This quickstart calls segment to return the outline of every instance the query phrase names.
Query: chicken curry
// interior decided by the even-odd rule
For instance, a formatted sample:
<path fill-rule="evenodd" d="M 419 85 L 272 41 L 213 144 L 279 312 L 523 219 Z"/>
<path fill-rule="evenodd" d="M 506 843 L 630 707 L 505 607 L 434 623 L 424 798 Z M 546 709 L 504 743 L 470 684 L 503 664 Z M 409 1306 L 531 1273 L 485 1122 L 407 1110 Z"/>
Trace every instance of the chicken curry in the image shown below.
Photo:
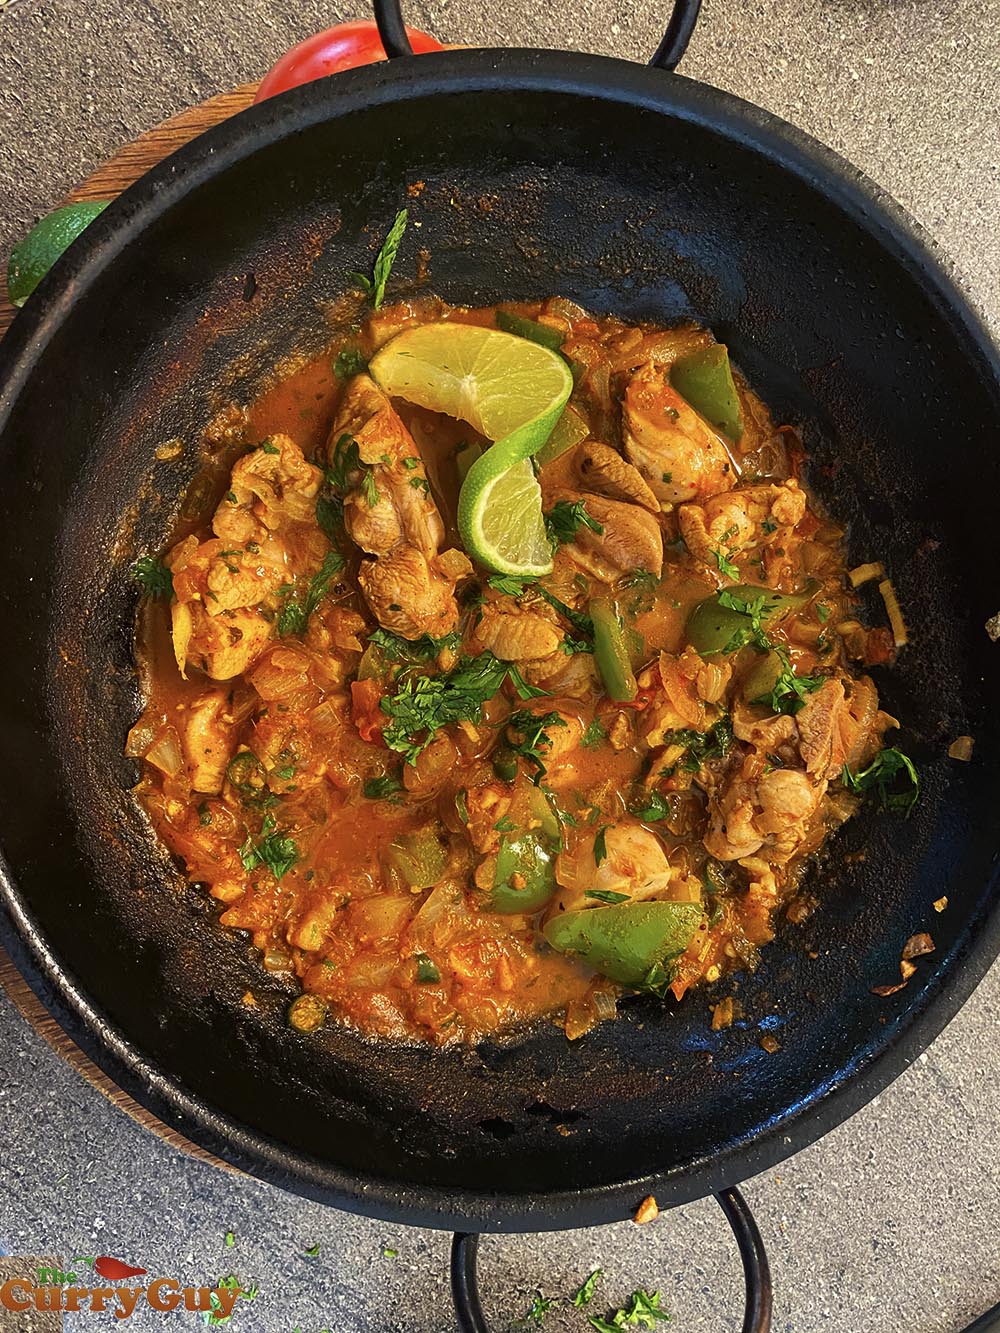
<path fill-rule="evenodd" d="M 144 761 L 138 796 L 162 841 L 221 907 L 221 926 L 249 933 L 266 969 L 287 974 L 301 992 L 290 1008 L 292 1026 L 308 1032 L 330 1018 L 377 1037 L 469 1042 L 545 1016 L 578 1038 L 634 991 L 680 1000 L 690 988 L 753 965 L 783 918 L 806 913 L 802 869 L 869 790 L 889 806 L 908 807 L 916 781 L 910 760 L 882 740 L 896 722 L 882 710 L 868 668 L 891 663 L 901 636 L 862 623 L 845 565 L 844 531 L 809 496 L 795 431 L 777 424 L 703 327 L 635 328 L 556 299 L 472 311 L 428 300 L 372 312 L 351 337 L 283 381 L 224 432 L 166 555 L 137 567 L 146 589 L 137 639 L 147 704 L 129 739 L 129 753 Z M 404 331 L 427 324 L 492 328 L 549 348 L 572 368 L 571 399 L 533 462 L 550 550 L 550 572 L 531 578 L 490 570 L 462 549 L 456 508 L 463 477 L 491 443 L 464 421 L 387 395 L 366 368 L 375 353 Z"/>

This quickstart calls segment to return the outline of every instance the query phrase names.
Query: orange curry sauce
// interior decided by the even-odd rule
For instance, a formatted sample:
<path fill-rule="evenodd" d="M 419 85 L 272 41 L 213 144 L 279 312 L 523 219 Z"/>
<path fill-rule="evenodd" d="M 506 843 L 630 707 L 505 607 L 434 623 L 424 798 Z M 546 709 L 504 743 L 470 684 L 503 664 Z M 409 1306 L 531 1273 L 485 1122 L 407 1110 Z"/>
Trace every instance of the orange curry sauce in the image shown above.
<path fill-rule="evenodd" d="M 438 1042 L 476 1039 L 548 1015 L 575 1037 L 614 1012 L 622 987 L 546 943 L 542 931 L 552 913 L 635 899 L 700 904 L 700 923 L 659 989 L 680 999 L 691 985 L 754 963 L 782 911 L 805 911 L 797 886 L 803 863 L 855 806 L 839 779 L 843 765 L 870 761 L 889 723 L 858 663 L 888 660 L 887 631 L 862 628 L 845 578 L 841 531 L 818 511 L 798 480 L 801 458 L 793 432 L 773 426 L 765 407 L 736 375 L 745 426 L 739 445 L 727 446 L 669 390 L 670 362 L 713 341 L 705 330 L 632 328 L 558 301 L 505 307 L 563 332 L 576 383 L 570 406 L 586 437 L 540 468 L 545 510 L 577 499 L 604 521 L 559 546 L 543 590 L 499 588 L 461 556 L 455 517 L 463 449 L 480 441 L 466 425 L 396 401 L 393 454 L 330 474 L 352 375 L 400 327 L 442 317 L 493 326 L 495 311 L 453 310 L 433 301 L 378 311 L 344 344 L 292 374 L 218 433 L 167 556 L 174 596 L 144 601 L 137 646 L 148 703 L 130 738 L 129 753 L 146 760 L 137 794 L 161 840 L 222 907 L 221 925 L 250 933 L 266 968 L 294 976 L 306 994 L 290 1010 L 294 1025 L 308 1031 L 327 1016 L 373 1035 Z M 724 588 L 750 584 L 807 596 L 767 632 L 796 674 L 815 681 L 794 714 L 758 703 L 762 654 L 755 646 L 699 656 L 684 633 L 691 608 Z M 415 763 L 384 741 L 391 718 L 384 705 L 406 682 L 437 675 L 487 651 L 516 668 L 477 714 L 418 737 Z M 402 458 L 427 522 L 438 537 L 420 569 L 434 584 L 451 637 L 402 657 L 371 634 L 419 612 L 421 588 L 386 594 L 372 570 L 396 557 L 412 522 L 388 490 Z M 610 700 L 587 644 L 586 609 L 595 595 L 613 598 L 629 645 L 638 691 L 627 704 Z M 525 876 L 511 876 L 503 911 L 496 910 L 497 857 L 503 842 L 531 834 L 542 849 L 555 892 L 539 910 L 516 911 Z M 392 530 L 389 554 L 363 554 L 348 533 L 375 519 L 362 498 L 373 477 Z M 532 757 L 524 752 L 524 712 L 549 719 Z M 543 692 L 519 698 L 517 680 Z"/>

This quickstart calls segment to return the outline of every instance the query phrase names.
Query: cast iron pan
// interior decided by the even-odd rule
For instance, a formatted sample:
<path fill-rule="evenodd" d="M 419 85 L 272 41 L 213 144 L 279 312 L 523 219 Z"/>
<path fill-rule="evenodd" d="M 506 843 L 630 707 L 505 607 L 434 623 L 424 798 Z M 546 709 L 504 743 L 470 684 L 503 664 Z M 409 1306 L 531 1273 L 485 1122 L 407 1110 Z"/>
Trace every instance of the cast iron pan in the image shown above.
<path fill-rule="evenodd" d="M 139 1100 L 208 1149 L 269 1181 L 351 1210 L 431 1226 L 528 1231 L 621 1219 L 649 1192 L 667 1206 L 745 1178 L 813 1140 L 867 1101 L 931 1041 L 996 956 L 1000 720 L 992 686 L 996 653 L 983 624 L 999 608 L 994 499 L 1000 492 L 1000 362 L 995 347 L 913 223 L 858 173 L 805 136 L 733 97 L 656 69 L 581 54 L 516 50 L 451 52 L 354 70 L 266 102 L 203 136 L 150 173 L 109 208 L 40 287 L 0 347 L 3 569 L 0 624 L 7 648 L 1 706 L 0 820 L 6 941 L 33 985 L 75 1038 Z M 417 290 L 417 246 L 430 256 L 426 287 L 455 303 L 558 294 L 632 320 L 706 320 L 776 412 L 803 429 L 817 492 L 850 526 L 850 556 L 888 564 L 909 620 L 913 643 L 878 684 L 922 773 L 923 797 L 909 821 L 865 814 L 845 827 L 813 881 L 823 905 L 807 924 L 785 930 L 738 989 L 745 1020 L 712 1034 L 702 996 L 672 1008 L 640 1000 L 574 1045 L 547 1024 L 507 1041 L 448 1051 L 370 1044 L 336 1027 L 306 1040 L 285 1027 L 286 988 L 262 972 L 243 938 L 217 929 L 212 908 L 157 848 L 129 790 L 137 775 L 121 751 L 140 706 L 130 641 L 136 600 L 129 563 L 160 545 L 198 464 L 201 430 L 226 401 L 252 399 L 284 355 L 323 347 L 347 273 L 365 267 L 408 187 L 424 181 L 390 294 Z M 870 988 L 896 979 L 902 942 L 926 928 L 938 946 L 903 992 L 881 999 Z M 977 738 L 971 765 L 947 760 L 947 743 L 964 732 Z M 157 462 L 156 447 L 180 436 L 181 458 Z M 250 1011 L 239 1000 L 250 983 L 262 1004 Z M 765 1030 L 782 1043 L 775 1055 L 759 1047 Z"/>

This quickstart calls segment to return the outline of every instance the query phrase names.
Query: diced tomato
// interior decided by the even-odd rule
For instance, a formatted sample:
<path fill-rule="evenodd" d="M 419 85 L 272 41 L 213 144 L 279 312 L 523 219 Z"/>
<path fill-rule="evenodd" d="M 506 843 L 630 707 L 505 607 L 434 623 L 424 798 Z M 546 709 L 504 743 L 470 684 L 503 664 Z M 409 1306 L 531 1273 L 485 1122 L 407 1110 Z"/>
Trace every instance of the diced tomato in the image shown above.
<path fill-rule="evenodd" d="M 380 707 L 382 692 L 378 682 L 371 678 L 363 680 L 357 680 L 351 683 L 352 705 L 351 711 L 352 719 L 362 739 L 370 742 L 380 739 L 385 720 L 385 716 Z"/>

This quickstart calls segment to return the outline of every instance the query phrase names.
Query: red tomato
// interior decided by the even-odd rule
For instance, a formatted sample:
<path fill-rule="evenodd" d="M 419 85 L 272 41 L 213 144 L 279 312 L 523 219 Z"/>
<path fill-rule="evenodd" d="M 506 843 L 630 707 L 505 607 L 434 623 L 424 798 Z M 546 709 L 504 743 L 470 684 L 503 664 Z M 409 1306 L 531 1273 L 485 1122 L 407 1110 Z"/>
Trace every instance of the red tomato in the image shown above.
<path fill-rule="evenodd" d="M 344 23 L 323 31 L 295 46 L 285 53 L 264 77 L 254 100 L 259 102 L 300 85 L 344 70 L 387 59 L 375 22 L 370 19 Z M 415 54 L 445 49 L 433 37 L 419 30 L 406 27 Z"/>

